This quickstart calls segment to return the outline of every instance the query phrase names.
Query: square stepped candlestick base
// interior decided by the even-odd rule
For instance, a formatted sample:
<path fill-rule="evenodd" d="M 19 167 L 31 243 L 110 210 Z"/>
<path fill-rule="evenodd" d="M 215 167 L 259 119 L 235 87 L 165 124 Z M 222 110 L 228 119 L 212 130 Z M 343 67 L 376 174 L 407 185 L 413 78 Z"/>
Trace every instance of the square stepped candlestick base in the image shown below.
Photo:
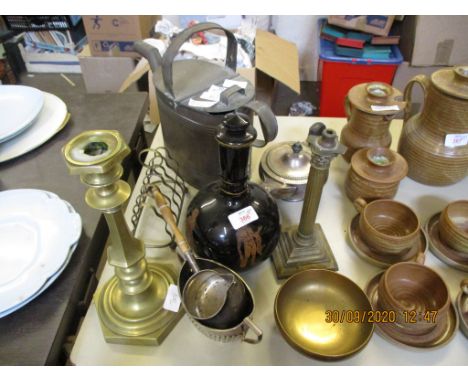
<path fill-rule="evenodd" d="M 273 260 L 278 280 L 286 278 L 300 271 L 308 269 L 319 269 L 338 270 L 338 266 L 334 256 L 326 238 L 319 224 L 315 224 L 313 234 L 307 238 L 300 237 L 297 233 L 297 226 L 292 227 L 282 232 L 277 246 L 273 253 Z"/>

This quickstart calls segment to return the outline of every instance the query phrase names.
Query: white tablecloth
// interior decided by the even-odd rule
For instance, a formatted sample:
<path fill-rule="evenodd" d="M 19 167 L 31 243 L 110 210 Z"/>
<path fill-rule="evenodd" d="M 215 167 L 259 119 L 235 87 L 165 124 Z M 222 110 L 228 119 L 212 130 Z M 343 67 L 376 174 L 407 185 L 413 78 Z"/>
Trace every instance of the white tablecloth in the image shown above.
<path fill-rule="evenodd" d="M 292 349 L 284 340 L 276 326 L 273 313 L 274 298 L 281 282 L 277 281 L 271 261 L 269 260 L 243 275 L 253 291 L 256 303 L 254 319 L 264 332 L 262 343 L 255 345 L 240 343 L 222 344 L 208 339 L 196 330 L 185 315 L 179 322 L 160 347 L 149 347 L 108 344 L 104 341 L 94 305 L 90 306 L 79 332 L 71 354 L 71 361 L 77 365 L 314 365 L 326 363 L 305 356 Z M 344 194 L 344 180 L 349 165 L 340 157 L 332 162 L 329 179 L 325 186 L 317 218 L 323 229 L 339 265 L 339 272 L 350 278 L 363 288 L 369 279 L 382 270 L 358 258 L 347 243 L 347 226 L 356 213 L 352 204 Z M 333 363 L 345 365 L 468 365 L 468 341 L 459 330 L 452 341 L 442 348 L 425 351 L 402 347 L 389 342 L 375 333 L 366 347 L 359 353 L 351 358 Z M 406 178 L 401 183 L 396 199 L 411 206 L 417 213 L 422 223 L 452 200 L 467 198 L 468 178 L 457 184 L 445 187 L 429 187 Z M 290 117 L 278 117 L 279 131 L 276 141 L 305 140 L 308 130 L 312 123 L 322 120 L 328 128 L 336 129 L 338 136 L 346 121 L 342 118 Z M 459 284 L 468 274 L 447 266 L 428 251 L 426 263 L 440 274 L 448 285 L 453 301 L 459 291 Z M 283 225 L 298 223 L 302 203 L 279 202 Z M 175 254 L 166 249 L 149 251 L 149 256 L 164 261 L 175 261 Z M 252 162 L 252 180 L 258 180 L 258 165 L 263 149 L 253 149 Z M 396 149 L 402 120 L 394 120 L 390 126 L 393 139 L 392 148 Z M 113 268 L 106 264 L 99 287 L 113 275 Z M 159 130 L 151 147 L 162 146 L 162 135 Z M 142 180 L 141 175 L 135 188 L 139 191 Z M 135 192 L 128 206 L 134 205 Z M 128 207 L 126 216 L 128 222 L 131 213 Z"/>

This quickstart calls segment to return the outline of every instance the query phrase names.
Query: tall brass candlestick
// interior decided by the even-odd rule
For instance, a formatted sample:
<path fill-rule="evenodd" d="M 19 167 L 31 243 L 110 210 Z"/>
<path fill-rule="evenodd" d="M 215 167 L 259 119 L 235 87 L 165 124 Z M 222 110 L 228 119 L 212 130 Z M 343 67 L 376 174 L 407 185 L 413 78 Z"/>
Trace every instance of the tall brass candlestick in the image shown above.
<path fill-rule="evenodd" d="M 278 278 L 286 278 L 299 271 L 306 269 L 326 269 L 337 270 L 338 266 L 320 224 L 316 223 L 316 218 L 323 188 L 327 180 L 332 159 L 346 151 L 346 147 L 339 143 L 336 133 L 332 130 L 328 129 L 321 123 L 316 123 L 310 129 L 308 140 L 310 145 L 312 155 L 311 163 L 299 225 L 294 226 L 282 231 L 279 242 L 273 254 L 273 260 Z"/>
<path fill-rule="evenodd" d="M 108 261 L 115 269 L 115 275 L 95 293 L 94 299 L 102 330 L 106 341 L 112 343 L 139 345 L 159 345 L 175 325 L 182 315 L 182 310 L 177 313 L 163 309 L 163 305 L 170 284 L 176 284 L 175 270 L 166 265 L 146 263 L 144 244 L 132 236 L 123 216 L 123 205 L 129 199 L 131 192 L 130 186 L 120 179 L 123 171 L 121 162 L 131 151 L 118 131 L 104 130 L 85 131 L 68 142 L 62 150 L 71 175 L 80 175 L 82 182 L 91 188 L 86 191 L 85 200 L 89 206 L 103 212 L 109 227 L 110 244 L 107 250 Z"/>

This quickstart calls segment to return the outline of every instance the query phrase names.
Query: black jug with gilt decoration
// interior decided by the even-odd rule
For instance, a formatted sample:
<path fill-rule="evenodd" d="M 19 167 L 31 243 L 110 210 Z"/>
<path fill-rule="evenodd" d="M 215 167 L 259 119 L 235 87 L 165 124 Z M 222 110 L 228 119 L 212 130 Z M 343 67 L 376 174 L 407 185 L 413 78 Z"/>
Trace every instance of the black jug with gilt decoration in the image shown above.
<path fill-rule="evenodd" d="M 280 235 L 279 215 L 276 201 L 260 186 L 249 181 L 251 147 L 256 141 L 257 133 L 246 114 L 235 112 L 226 115 L 215 136 L 219 146 L 220 162 L 222 175 L 219 180 L 209 184 L 201 189 L 191 202 L 187 210 L 186 229 L 187 237 L 198 256 L 217 261 L 236 271 L 243 271 L 251 268 L 268 258 L 276 246 Z M 263 135 L 266 142 L 273 140 L 278 132 L 276 123 L 262 124 Z"/>

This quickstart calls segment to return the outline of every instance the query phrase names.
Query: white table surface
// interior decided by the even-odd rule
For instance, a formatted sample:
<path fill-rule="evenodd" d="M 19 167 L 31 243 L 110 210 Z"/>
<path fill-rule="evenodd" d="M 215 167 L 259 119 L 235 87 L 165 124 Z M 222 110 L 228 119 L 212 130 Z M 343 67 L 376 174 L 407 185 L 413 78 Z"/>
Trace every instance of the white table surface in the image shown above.
<path fill-rule="evenodd" d="M 240 343 L 222 344 L 209 339 L 195 329 L 185 315 L 159 347 L 134 346 L 109 344 L 104 341 L 94 304 L 90 306 L 81 327 L 71 354 L 71 361 L 77 365 L 310 365 L 331 364 L 302 355 L 288 345 L 282 337 L 276 326 L 273 313 L 274 298 L 282 281 L 277 281 L 271 260 L 267 261 L 242 275 L 253 290 L 256 303 L 254 319 L 264 332 L 262 343 L 255 345 Z M 344 180 L 349 165 L 339 156 L 332 163 L 329 179 L 324 188 L 317 219 L 323 229 L 339 265 L 339 272 L 355 281 L 362 289 L 375 274 L 382 271 L 358 257 L 347 243 L 347 226 L 356 213 L 353 206 L 344 193 Z M 468 365 L 468 339 L 458 330 L 452 341 L 442 348 L 427 350 L 405 348 L 385 340 L 375 332 L 367 346 L 355 356 L 332 364 L 339 365 Z M 449 201 L 467 198 L 468 177 L 457 184 L 444 187 L 431 187 L 420 184 L 408 178 L 404 179 L 395 198 L 409 205 L 415 210 L 423 225 L 430 216 L 443 209 Z M 310 125 L 320 120 L 339 134 L 345 122 L 342 118 L 290 117 L 278 117 L 279 131 L 276 141 L 305 140 Z M 449 267 L 440 261 L 429 250 L 426 254 L 426 264 L 438 272 L 448 285 L 453 301 L 459 291 L 459 284 L 468 274 Z M 278 202 L 283 224 L 298 224 L 302 203 Z M 177 256 L 168 249 L 148 251 L 148 257 L 164 262 L 174 262 Z M 253 149 L 252 162 L 252 180 L 258 181 L 258 165 L 263 149 Z M 394 120 L 391 125 L 391 132 L 393 137 L 392 148 L 396 149 L 402 120 Z M 113 268 L 106 265 L 99 283 L 99 287 L 113 275 Z M 162 146 L 162 135 L 159 130 L 151 147 Z M 133 205 L 136 196 L 134 192 L 129 205 Z M 128 223 L 131 213 L 128 207 L 126 216 Z M 141 175 L 137 183 L 138 191 L 142 181 Z"/>

